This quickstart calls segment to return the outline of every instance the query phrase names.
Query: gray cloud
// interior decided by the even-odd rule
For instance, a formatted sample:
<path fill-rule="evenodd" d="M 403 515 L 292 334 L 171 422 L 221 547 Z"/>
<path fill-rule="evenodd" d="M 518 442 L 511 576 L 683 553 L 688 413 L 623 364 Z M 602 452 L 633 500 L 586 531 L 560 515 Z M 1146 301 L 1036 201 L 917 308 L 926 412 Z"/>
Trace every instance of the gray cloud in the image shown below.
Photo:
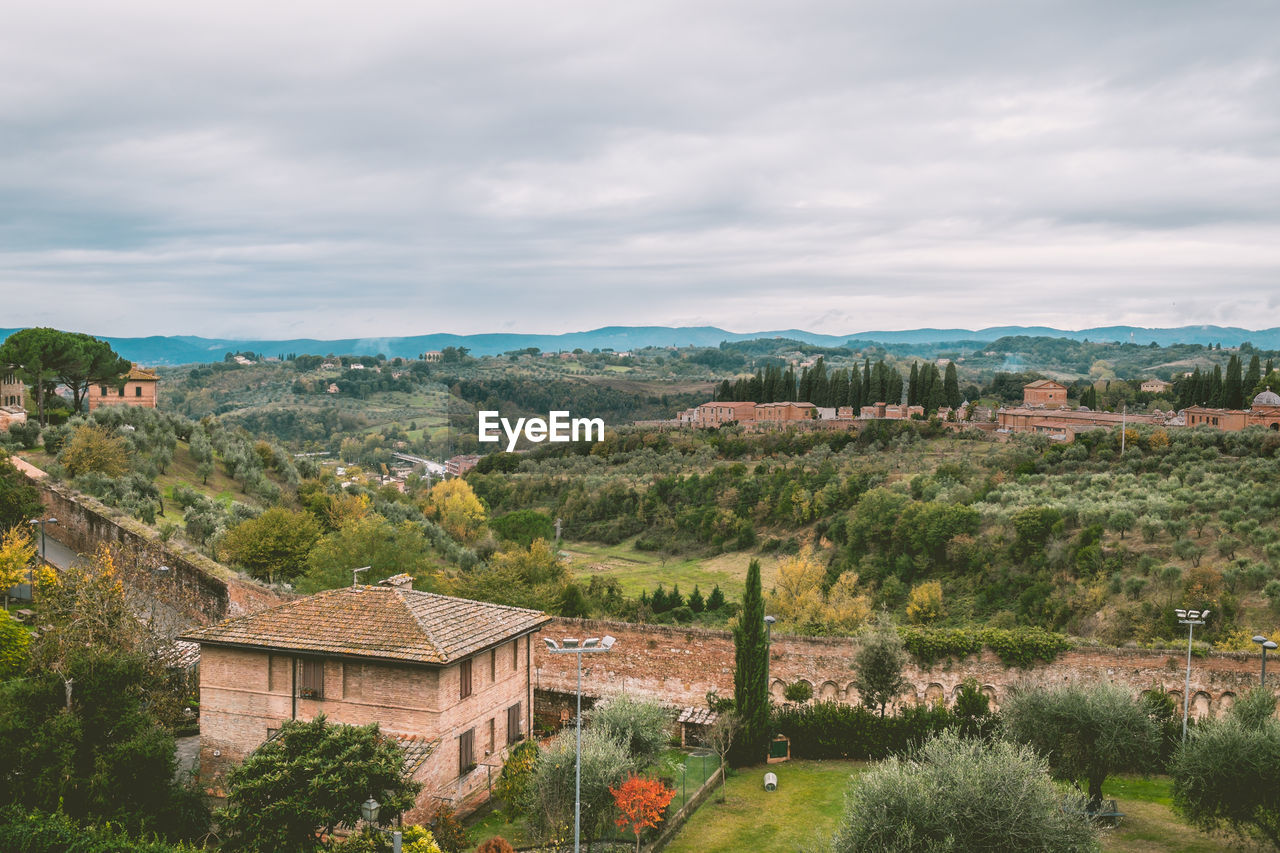
<path fill-rule="evenodd" d="M 984 2 L 809 3 L 296 4 L 30 4 L 9 14 L 0 36 L 0 267 L 6 310 L 2 325 L 51 324 L 101 333 L 350 336 L 499 330 L 563 331 L 617 323 L 712 323 L 735 329 L 803 327 L 829 332 L 898 327 L 1042 323 L 1074 328 L 1109 323 L 1275 325 L 1280 226 L 1280 8 L 1267 2 Z"/>

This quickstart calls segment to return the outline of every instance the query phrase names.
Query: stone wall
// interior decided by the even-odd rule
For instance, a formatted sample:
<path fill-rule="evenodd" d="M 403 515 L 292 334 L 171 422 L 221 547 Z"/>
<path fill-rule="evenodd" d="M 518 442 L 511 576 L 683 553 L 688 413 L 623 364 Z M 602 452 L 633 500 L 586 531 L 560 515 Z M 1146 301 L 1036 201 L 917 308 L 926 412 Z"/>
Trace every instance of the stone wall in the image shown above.
<path fill-rule="evenodd" d="M 542 637 L 557 638 L 613 635 L 618 641 L 611 652 L 583 657 L 583 693 L 590 698 L 624 693 L 648 697 L 673 706 L 704 706 L 707 692 L 714 689 L 723 697 L 732 695 L 734 649 L 732 635 L 727 631 L 588 620 L 556 619 L 543 628 Z M 1136 694 L 1154 688 L 1171 695 L 1181 713 L 1186 667 L 1185 651 L 1081 648 L 1065 652 L 1053 662 L 1029 669 L 1007 668 L 989 649 L 960 661 L 922 668 L 911 663 L 904 674 L 911 687 L 898 702 L 952 701 L 963 679 L 975 677 L 996 708 L 1013 686 L 1021 683 L 1056 684 L 1078 679 L 1088 681 L 1108 680 L 1127 686 Z M 802 679 L 812 685 L 814 698 L 853 703 L 860 701 L 852 682 L 852 664 L 859 644 L 855 639 L 774 635 L 770 667 L 771 694 L 781 702 L 783 685 Z M 1191 659 L 1191 716 L 1218 716 L 1259 679 L 1258 655 L 1231 651 Z M 565 701 L 575 693 L 576 673 L 573 656 L 548 654 L 539 642 L 534 648 L 535 683 L 541 692 L 536 709 L 543 720 L 557 716 Z"/>
<path fill-rule="evenodd" d="M 117 567 L 131 592 L 166 609 L 165 617 L 178 631 L 191 625 L 208 625 L 228 617 L 254 612 L 287 601 L 287 596 L 265 587 L 195 552 L 180 550 L 156 539 L 154 529 L 101 502 L 51 481 L 43 472 L 15 457 L 11 460 L 40 492 L 46 515 L 57 519 L 57 523 L 46 525 L 45 534 L 78 554 L 92 553 L 102 544 L 110 545 L 131 556 Z M 155 570 L 164 565 L 171 570 L 163 574 Z"/>

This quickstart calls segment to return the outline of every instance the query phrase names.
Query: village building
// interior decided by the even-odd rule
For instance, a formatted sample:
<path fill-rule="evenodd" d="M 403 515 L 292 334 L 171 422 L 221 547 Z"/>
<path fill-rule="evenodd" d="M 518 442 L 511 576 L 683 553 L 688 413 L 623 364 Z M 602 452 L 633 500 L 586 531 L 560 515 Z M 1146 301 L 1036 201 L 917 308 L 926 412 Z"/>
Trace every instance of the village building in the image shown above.
<path fill-rule="evenodd" d="M 755 422 L 785 422 L 806 421 L 815 419 L 817 415 L 814 404 L 807 402 L 773 402 L 757 404 L 755 408 Z"/>
<path fill-rule="evenodd" d="M 1060 383 L 1046 379 L 1033 382 L 1024 386 L 1024 407 L 1059 408 L 1066 405 L 1067 395 L 1067 388 Z"/>
<path fill-rule="evenodd" d="M 88 410 L 92 411 L 104 405 L 123 405 L 148 408 L 157 408 L 157 396 L 158 378 L 155 371 L 138 367 L 135 363 L 126 376 L 123 388 L 118 385 L 108 384 L 90 384 L 88 391 Z"/>
<path fill-rule="evenodd" d="M 894 420 L 909 419 L 913 417 L 924 418 L 924 408 L 918 405 L 910 406 L 903 404 L 896 404 L 890 405 L 883 402 L 878 402 L 871 405 L 860 407 L 860 419 L 871 420 L 887 419 Z"/>
<path fill-rule="evenodd" d="M 0 430 L 8 430 L 12 425 L 25 423 L 27 419 L 25 408 L 25 385 L 18 376 L 14 367 L 10 365 L 0 375 Z"/>
<path fill-rule="evenodd" d="M 473 454 L 466 454 L 452 457 L 445 462 L 445 472 L 450 476 L 461 476 L 475 468 L 479 462 L 481 457 Z"/>
<path fill-rule="evenodd" d="M 757 405 L 753 402 L 708 402 L 695 407 L 691 425 L 698 427 L 714 427 L 733 422 L 745 424 L 755 422 Z"/>
<path fill-rule="evenodd" d="M 550 618 L 539 611 L 480 602 L 412 590 L 412 578 L 405 573 L 376 585 L 330 590 L 187 633 L 180 638 L 200 645 L 201 779 L 215 793 L 221 792 L 226 772 L 275 735 L 286 720 L 310 720 L 323 713 L 331 722 L 358 725 L 374 723 L 404 746 L 413 778 L 424 785 L 417 804 L 405 818 L 420 823 L 445 802 L 464 814 L 484 800 L 509 747 L 530 734 L 532 719 L 531 639 Z"/>
<path fill-rule="evenodd" d="M 1185 425 L 1189 427 L 1208 426 L 1226 431 L 1238 431 L 1250 426 L 1261 426 L 1280 432 L 1280 396 L 1268 388 L 1255 397 L 1249 410 L 1222 409 L 1193 406 L 1183 410 Z"/>
<path fill-rule="evenodd" d="M 421 355 L 421 360 L 430 363 L 434 363 L 442 361 L 443 355 L 443 351 L 427 351 Z"/>
<path fill-rule="evenodd" d="M 1143 381 L 1139 387 L 1142 392 L 1162 394 L 1168 391 L 1172 387 L 1172 383 L 1156 378 Z"/>

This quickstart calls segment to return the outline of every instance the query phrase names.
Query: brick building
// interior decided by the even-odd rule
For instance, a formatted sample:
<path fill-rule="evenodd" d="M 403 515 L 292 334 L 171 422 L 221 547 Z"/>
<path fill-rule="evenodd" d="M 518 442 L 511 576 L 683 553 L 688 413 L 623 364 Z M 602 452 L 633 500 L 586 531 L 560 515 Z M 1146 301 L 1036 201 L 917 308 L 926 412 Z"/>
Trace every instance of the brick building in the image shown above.
<path fill-rule="evenodd" d="M 781 422 L 804 421 L 812 420 L 817 418 L 816 407 L 810 402 L 772 402 L 755 405 L 755 421 L 760 422 Z"/>
<path fill-rule="evenodd" d="M 696 407 L 692 420 L 693 425 L 699 427 L 717 427 L 726 423 L 735 422 L 744 424 L 755 422 L 756 416 L 757 403 L 749 402 L 711 402 L 702 404 Z"/>
<path fill-rule="evenodd" d="M 1033 382 L 1024 386 L 1024 397 L 1023 406 L 1028 407 L 1058 408 L 1066 405 L 1067 393 L 1067 387 L 1055 381 L 1045 379 Z"/>
<path fill-rule="evenodd" d="M 1226 431 L 1238 431 L 1250 426 L 1261 426 L 1276 431 L 1280 431 L 1280 397 L 1268 387 L 1254 398 L 1250 410 L 1219 409 L 1194 406 L 1188 408 L 1183 411 L 1187 427 L 1202 426 L 1209 426 Z"/>
<path fill-rule="evenodd" d="M 530 732 L 532 707 L 531 638 L 549 618 L 538 611 L 479 602 L 412 590 L 410 576 L 400 575 L 379 584 L 330 590 L 192 632 L 180 638 L 200 644 L 201 770 L 204 783 L 219 792 L 225 772 L 253 752 L 289 719 L 309 720 L 322 713 L 334 722 L 361 725 L 375 722 L 404 745 L 414 778 L 424 784 L 416 807 L 408 814 L 414 821 L 427 816 L 443 801 L 465 813 L 488 795 L 489 771 L 500 768 L 506 749 Z"/>
<path fill-rule="evenodd" d="M 88 397 L 88 410 L 92 411 L 104 405 L 124 405 L 156 409 L 158 378 L 154 371 L 138 367 L 135 363 L 125 378 L 123 389 L 117 385 L 105 384 L 93 384 L 89 386 Z"/>

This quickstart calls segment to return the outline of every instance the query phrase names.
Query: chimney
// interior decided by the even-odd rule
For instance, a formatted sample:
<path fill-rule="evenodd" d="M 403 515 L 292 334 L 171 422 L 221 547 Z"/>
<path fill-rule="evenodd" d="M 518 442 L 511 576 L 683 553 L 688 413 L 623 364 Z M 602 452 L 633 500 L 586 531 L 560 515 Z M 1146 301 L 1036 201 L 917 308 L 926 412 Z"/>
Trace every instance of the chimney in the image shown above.
<path fill-rule="evenodd" d="M 407 573 L 400 573 L 380 581 L 378 585 L 393 588 L 391 589 L 410 591 L 413 589 L 413 577 Z"/>

